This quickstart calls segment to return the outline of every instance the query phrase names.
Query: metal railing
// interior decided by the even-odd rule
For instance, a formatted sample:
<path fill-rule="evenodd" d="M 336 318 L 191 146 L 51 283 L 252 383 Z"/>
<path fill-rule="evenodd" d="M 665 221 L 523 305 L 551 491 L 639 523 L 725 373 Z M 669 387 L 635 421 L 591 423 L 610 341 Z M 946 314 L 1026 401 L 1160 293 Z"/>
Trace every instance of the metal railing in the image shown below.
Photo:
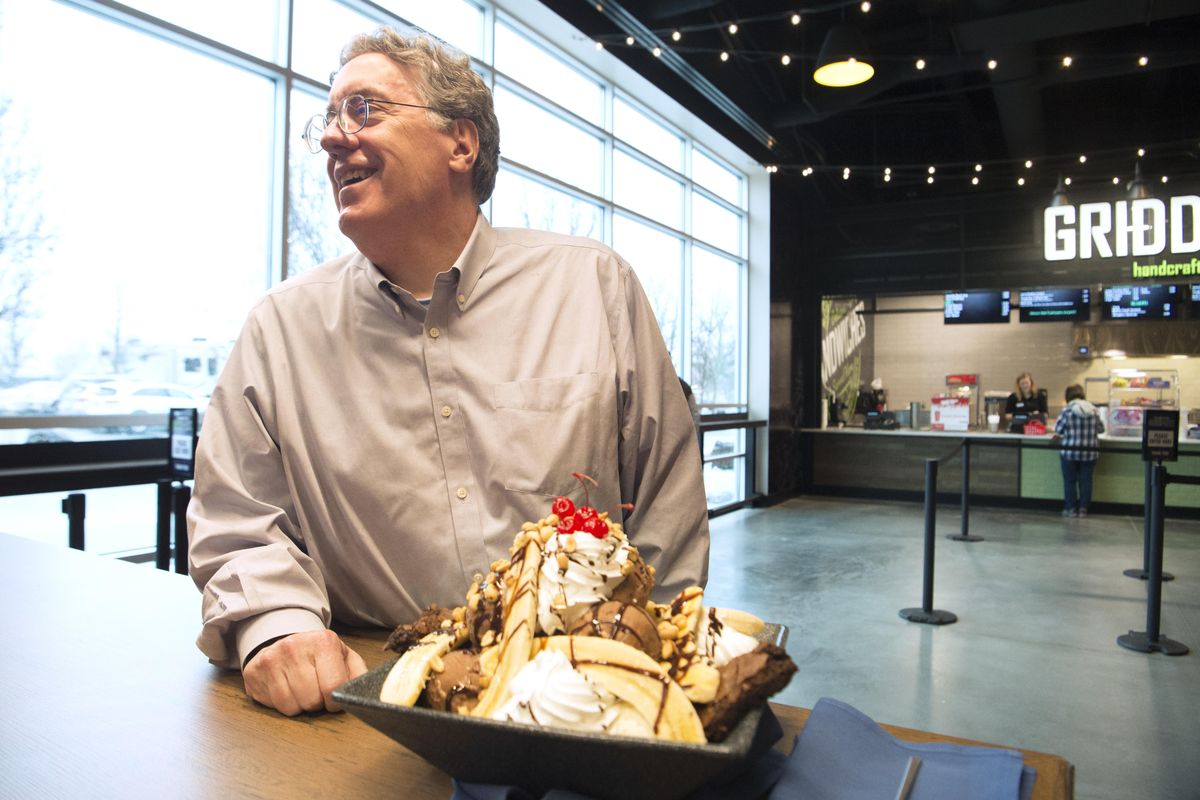
<path fill-rule="evenodd" d="M 703 465 L 744 459 L 744 469 L 741 499 L 715 507 L 710 507 L 708 513 L 710 518 L 746 507 L 761 497 L 756 484 L 758 444 L 758 432 L 766 427 L 766 421 L 724 417 L 716 420 L 701 422 L 699 427 L 701 452 Z M 745 450 L 710 455 L 706 455 L 704 440 L 706 434 L 728 430 L 745 430 Z"/>
<path fill-rule="evenodd" d="M 186 573 L 187 534 L 184 516 L 190 491 L 171 471 L 169 440 L 164 436 L 143 438 L 123 438 L 86 442 L 52 442 L 0 445 L 0 497 L 70 491 L 61 506 L 68 519 L 68 545 L 74 549 L 85 550 L 86 490 L 150 484 L 158 486 L 154 559 L 158 568 L 167 570 L 174 556 L 176 572 Z M 98 418 L 88 417 L 87 424 L 97 424 Z M 136 415 L 140 421 L 156 415 Z"/>

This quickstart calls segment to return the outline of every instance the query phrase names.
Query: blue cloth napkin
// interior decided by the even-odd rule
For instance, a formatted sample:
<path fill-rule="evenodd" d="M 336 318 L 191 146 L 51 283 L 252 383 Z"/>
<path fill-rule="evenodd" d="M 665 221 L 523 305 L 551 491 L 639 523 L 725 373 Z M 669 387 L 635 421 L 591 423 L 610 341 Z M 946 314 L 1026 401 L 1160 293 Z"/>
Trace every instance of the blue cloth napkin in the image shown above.
<path fill-rule="evenodd" d="M 731 775 L 718 777 L 689 796 L 687 800 L 755 800 L 764 796 L 776 782 L 784 770 L 787 756 L 770 748 L 782 737 L 782 728 L 768 706 L 763 713 L 748 752 L 750 756 L 742 769 Z M 521 788 L 490 784 L 468 783 L 454 780 L 451 800 L 593 800 L 589 797 L 567 790 L 552 790 L 539 797 Z"/>
<path fill-rule="evenodd" d="M 914 743 L 898 740 L 861 712 L 837 700 L 822 698 L 814 707 L 770 796 L 770 800 L 875 800 L 895 798 L 904 778 L 911 755 L 922 759 L 908 800 L 1029 800 L 1037 771 L 1025 766 L 1020 751 L 945 743 Z"/>

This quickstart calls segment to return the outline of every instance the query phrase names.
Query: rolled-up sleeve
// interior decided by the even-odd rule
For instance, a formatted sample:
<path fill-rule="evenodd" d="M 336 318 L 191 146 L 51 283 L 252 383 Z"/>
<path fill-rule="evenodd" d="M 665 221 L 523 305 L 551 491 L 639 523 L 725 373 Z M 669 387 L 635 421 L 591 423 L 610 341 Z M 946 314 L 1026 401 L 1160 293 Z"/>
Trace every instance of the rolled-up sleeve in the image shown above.
<path fill-rule="evenodd" d="M 272 432 L 272 405 L 276 400 L 260 360 L 266 346 L 252 316 L 233 350 L 205 413 L 196 456 L 195 490 L 188 511 L 190 575 L 202 592 L 203 626 L 196 644 L 214 663 L 235 669 L 258 644 L 282 635 L 327 627 L 331 620 L 330 605 L 322 574 L 305 551 L 279 446 Z"/>

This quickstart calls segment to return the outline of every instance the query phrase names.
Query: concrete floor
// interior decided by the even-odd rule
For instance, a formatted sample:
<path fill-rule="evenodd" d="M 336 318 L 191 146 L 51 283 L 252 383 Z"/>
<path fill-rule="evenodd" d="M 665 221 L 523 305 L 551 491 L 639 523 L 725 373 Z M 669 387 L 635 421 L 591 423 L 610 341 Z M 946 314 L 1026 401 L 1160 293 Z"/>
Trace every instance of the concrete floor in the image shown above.
<path fill-rule="evenodd" d="M 1116 645 L 1118 635 L 1147 629 L 1146 582 L 1123 576 L 1123 569 L 1142 566 L 1142 517 L 1094 515 L 1085 519 L 1065 519 L 1054 512 L 973 508 L 969 530 L 987 540 L 970 544 L 944 538 L 960 528 L 958 506 L 938 508 L 934 608 L 956 613 L 957 623 L 933 627 L 900 619 L 899 609 L 921 606 L 924 511 L 920 504 L 804 497 L 767 508 L 738 511 L 712 520 L 712 556 L 706 604 L 744 609 L 790 628 L 787 648 L 800 670 L 777 701 L 809 707 L 825 695 L 847 702 L 877 721 L 1059 754 L 1076 765 L 1076 797 L 1086 800 L 1200 799 L 1200 522 L 1167 519 L 1164 569 L 1177 579 L 1164 583 L 1160 634 L 1190 647 L 1188 655 L 1139 654 Z"/>

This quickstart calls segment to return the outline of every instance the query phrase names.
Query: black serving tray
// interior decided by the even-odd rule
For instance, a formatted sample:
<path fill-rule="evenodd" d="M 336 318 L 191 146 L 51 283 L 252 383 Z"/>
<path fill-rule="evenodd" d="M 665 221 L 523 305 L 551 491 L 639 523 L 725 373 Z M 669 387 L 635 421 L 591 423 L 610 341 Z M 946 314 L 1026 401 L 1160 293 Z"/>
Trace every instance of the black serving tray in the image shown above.
<path fill-rule="evenodd" d="M 467 782 L 516 786 L 540 796 L 551 789 L 567 789 L 602 800 L 674 800 L 684 797 L 707 782 L 733 774 L 744 766 L 763 710 L 750 711 L 722 743 L 702 745 L 579 732 L 477 718 L 419 707 L 404 707 L 381 702 L 378 697 L 394 659 L 339 687 L 333 695 L 348 711 L 456 779 Z M 768 624 L 758 638 L 782 645 L 788 635 L 785 626 Z"/>

